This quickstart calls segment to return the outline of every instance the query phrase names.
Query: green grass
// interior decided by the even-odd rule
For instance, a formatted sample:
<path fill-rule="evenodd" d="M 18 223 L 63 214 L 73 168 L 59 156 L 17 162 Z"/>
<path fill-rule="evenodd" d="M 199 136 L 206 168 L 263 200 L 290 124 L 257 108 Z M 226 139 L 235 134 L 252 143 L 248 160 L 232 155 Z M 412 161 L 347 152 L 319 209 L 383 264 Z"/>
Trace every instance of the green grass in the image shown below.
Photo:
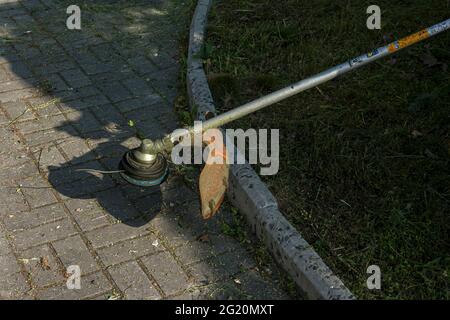
<path fill-rule="evenodd" d="M 245 128 L 280 128 L 280 170 L 277 175 L 263 178 L 278 200 L 282 211 L 359 299 L 450 299 L 450 124 L 450 31 L 395 55 L 296 96 L 236 122 L 231 126 Z M 430 0 L 377 1 L 382 11 L 382 30 L 367 30 L 366 24 L 368 1 L 294 0 L 275 1 L 265 0 L 230 0 L 217 2 L 211 13 L 208 34 L 208 44 L 203 57 L 216 104 L 222 112 L 387 43 L 382 39 L 394 39 L 402 37 L 450 17 L 450 1 Z M 367 267 L 373 264 L 379 265 L 382 272 L 382 291 L 373 291 L 366 289 Z"/>

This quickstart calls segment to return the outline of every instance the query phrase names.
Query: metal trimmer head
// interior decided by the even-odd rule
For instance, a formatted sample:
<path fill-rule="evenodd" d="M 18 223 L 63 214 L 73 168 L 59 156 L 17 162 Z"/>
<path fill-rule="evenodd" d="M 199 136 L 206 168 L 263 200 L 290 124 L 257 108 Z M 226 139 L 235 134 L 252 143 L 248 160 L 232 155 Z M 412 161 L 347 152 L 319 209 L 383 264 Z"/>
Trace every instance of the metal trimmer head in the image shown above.
<path fill-rule="evenodd" d="M 119 174 L 129 183 L 142 187 L 150 187 L 159 185 L 165 181 L 168 175 L 169 170 L 167 161 L 162 154 L 151 155 L 141 153 L 138 148 L 125 153 L 119 165 L 119 170 L 124 170 Z"/>

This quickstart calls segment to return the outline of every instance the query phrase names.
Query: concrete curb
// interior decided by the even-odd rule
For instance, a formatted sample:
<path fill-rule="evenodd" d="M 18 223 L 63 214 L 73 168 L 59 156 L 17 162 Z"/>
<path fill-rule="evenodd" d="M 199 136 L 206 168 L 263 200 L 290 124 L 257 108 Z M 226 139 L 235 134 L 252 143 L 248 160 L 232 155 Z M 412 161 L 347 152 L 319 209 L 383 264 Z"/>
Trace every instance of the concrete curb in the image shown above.
<path fill-rule="evenodd" d="M 228 195 L 230 202 L 245 215 L 249 224 L 260 240 L 264 242 L 277 261 L 293 279 L 301 290 L 311 299 L 354 299 L 353 295 L 323 261 L 320 257 L 293 226 L 289 223 L 279 210 L 277 202 L 275 198 L 248 163 L 241 165 L 231 165 Z M 203 67 L 202 60 L 200 56 L 205 37 L 208 13 L 213 0 L 199 0 L 191 23 L 187 69 L 187 87 L 191 109 L 196 111 L 198 120 L 205 120 L 208 116 L 217 114 Z M 231 146 L 237 151 L 236 146 Z"/>

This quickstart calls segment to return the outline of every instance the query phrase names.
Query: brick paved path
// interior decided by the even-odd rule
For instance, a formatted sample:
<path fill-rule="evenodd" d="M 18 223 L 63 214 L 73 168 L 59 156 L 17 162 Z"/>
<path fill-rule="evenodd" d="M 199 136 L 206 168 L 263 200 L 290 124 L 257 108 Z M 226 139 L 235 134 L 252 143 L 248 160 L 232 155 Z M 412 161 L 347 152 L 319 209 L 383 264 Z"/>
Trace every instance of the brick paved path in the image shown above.
<path fill-rule="evenodd" d="M 0 0 L 0 252 L 0 298 L 41 299 L 92 299 L 233 298 L 285 298 L 275 280 L 262 278 L 250 253 L 235 240 L 222 234 L 222 226 L 231 218 L 228 209 L 206 224 L 200 219 L 197 193 L 182 183 L 180 176 L 173 176 L 157 190 L 143 190 L 126 184 L 114 175 L 94 174 L 76 169 L 115 170 L 124 151 L 139 144 L 134 134 L 137 127 L 145 136 L 154 137 L 177 127 L 172 107 L 176 92 L 179 67 L 176 56 L 178 33 L 182 31 L 188 17 L 187 5 L 179 1 L 92 1 L 90 6 L 82 7 L 82 31 L 71 31 L 66 28 L 66 7 L 74 1 L 28 0 L 24 1 Z M 79 264 L 82 274 L 80 290 L 68 290 L 66 267 Z M 127 125 L 130 119 L 135 122 L 134 128 Z"/>

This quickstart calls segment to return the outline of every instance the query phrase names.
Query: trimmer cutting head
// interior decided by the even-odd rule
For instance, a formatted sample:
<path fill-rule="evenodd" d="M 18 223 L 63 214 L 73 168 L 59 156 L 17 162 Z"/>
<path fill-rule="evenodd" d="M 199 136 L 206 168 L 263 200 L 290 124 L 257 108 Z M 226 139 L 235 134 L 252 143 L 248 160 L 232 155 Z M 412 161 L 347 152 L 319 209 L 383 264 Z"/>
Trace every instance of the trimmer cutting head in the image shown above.
<path fill-rule="evenodd" d="M 162 154 L 151 155 L 142 153 L 138 148 L 125 153 L 119 165 L 119 170 L 124 170 L 119 174 L 128 182 L 134 185 L 145 187 L 150 187 L 159 185 L 164 182 L 168 175 L 168 162 Z"/>

